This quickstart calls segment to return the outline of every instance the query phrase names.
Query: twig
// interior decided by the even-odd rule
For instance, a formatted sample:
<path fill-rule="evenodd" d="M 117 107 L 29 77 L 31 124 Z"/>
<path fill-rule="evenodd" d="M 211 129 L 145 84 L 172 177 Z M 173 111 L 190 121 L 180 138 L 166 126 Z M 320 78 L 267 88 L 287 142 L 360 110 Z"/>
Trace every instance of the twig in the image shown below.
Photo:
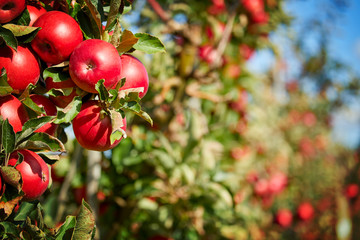
<path fill-rule="evenodd" d="M 170 20 L 170 16 L 169 15 L 161 6 L 156 0 L 148 0 L 148 2 L 157 14 L 162 20 L 162 21 L 167 22 Z"/>
<path fill-rule="evenodd" d="M 216 51 L 216 55 L 215 60 L 212 64 L 211 67 L 211 69 L 215 69 L 219 67 L 222 63 L 222 56 L 224 53 L 227 45 L 230 38 L 231 34 L 233 28 L 236 15 L 236 11 L 233 11 L 230 16 L 225 28 L 224 32 L 221 38 L 215 51 Z"/>

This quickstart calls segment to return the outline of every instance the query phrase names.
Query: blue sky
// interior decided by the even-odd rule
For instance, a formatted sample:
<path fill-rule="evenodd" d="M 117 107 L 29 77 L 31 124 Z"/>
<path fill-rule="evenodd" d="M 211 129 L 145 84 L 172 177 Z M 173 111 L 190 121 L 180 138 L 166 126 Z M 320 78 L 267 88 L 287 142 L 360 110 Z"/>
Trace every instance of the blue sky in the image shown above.
<path fill-rule="evenodd" d="M 348 0 L 348 6 L 338 15 L 334 24 L 331 28 L 330 43 L 330 49 L 329 54 L 333 57 L 348 65 L 360 76 L 360 19 L 360 0 Z M 333 134 L 334 139 L 344 144 L 349 147 L 354 148 L 359 143 L 360 137 L 360 98 L 353 100 L 348 108 L 333 114 L 334 129 Z M 286 3 L 285 8 L 288 13 L 295 17 L 292 27 L 296 33 L 300 28 L 309 18 L 316 16 L 323 19 L 325 18 L 324 9 L 327 8 L 330 12 L 336 10 L 335 12 L 340 13 L 335 9 L 331 9 L 331 4 L 323 5 L 324 2 L 330 3 L 330 0 L 308 0 L 304 1 L 298 0 L 291 0 Z M 269 51 L 259 51 L 248 63 L 249 69 L 260 73 L 271 67 L 274 62 L 273 54 Z M 284 32 L 280 31 L 271 37 L 277 46 L 282 46 L 282 51 L 285 55 L 286 59 L 291 59 L 291 53 L 288 48 L 290 40 L 283 37 Z M 288 74 L 296 76 L 300 66 L 297 62 L 291 61 L 289 65 Z M 310 32 L 307 42 L 310 47 L 316 48 L 316 42 Z M 346 81 L 347 75 L 339 77 L 339 81 Z"/>
<path fill-rule="evenodd" d="M 348 0 L 348 5 L 336 20 L 330 40 L 330 49 L 329 54 L 352 67 L 352 68 L 359 76 L 360 72 L 360 25 L 360 0 Z M 359 143 L 360 135 L 360 98 L 353 100 L 349 107 L 333 114 L 334 127 L 333 138 L 349 147 L 355 147 Z M 312 17 L 317 15 L 321 15 L 322 8 L 321 1 L 309 0 L 307 1 L 293 1 L 285 6 L 289 13 L 297 17 L 296 23 L 303 23 L 308 17 Z"/>

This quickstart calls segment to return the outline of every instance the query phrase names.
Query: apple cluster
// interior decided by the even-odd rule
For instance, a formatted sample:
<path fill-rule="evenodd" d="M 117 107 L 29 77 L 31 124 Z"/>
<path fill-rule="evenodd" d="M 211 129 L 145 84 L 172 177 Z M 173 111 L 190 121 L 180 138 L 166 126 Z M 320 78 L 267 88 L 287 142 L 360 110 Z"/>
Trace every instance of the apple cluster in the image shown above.
<path fill-rule="evenodd" d="M 56 121 L 59 111 L 63 113 L 70 112 L 73 107 L 75 99 L 80 100 L 81 106 L 76 114 L 69 121 L 72 125 L 76 139 L 82 147 L 92 150 L 103 151 L 111 149 L 117 145 L 126 133 L 126 117 L 121 109 L 117 109 L 122 98 L 132 93 L 138 94 L 134 97 L 138 100 L 144 97 L 148 90 L 149 80 L 146 69 L 142 63 L 132 55 L 119 53 L 115 46 L 104 40 L 85 37 L 79 23 L 70 15 L 60 9 L 52 9 L 48 11 L 40 4 L 26 4 L 25 0 L 16 0 L 8 1 L 0 0 L 0 24 L 4 26 L 9 25 L 25 11 L 29 12 L 30 18 L 29 29 L 38 31 L 32 40 L 26 43 L 21 42 L 16 48 L 9 46 L 4 40 L 0 46 L 0 66 L 2 79 L 5 75 L 6 85 L 12 90 L 0 94 L 0 120 L 7 120 L 12 127 L 15 134 L 19 134 L 26 130 L 24 124 L 31 119 L 47 116 L 53 116 L 52 120 L 33 131 L 49 135 L 53 138 L 57 138 L 59 126 Z M 21 172 L 23 183 L 22 188 L 25 200 L 33 200 L 42 195 L 48 186 L 49 182 L 49 171 L 46 163 L 34 150 L 17 148 L 10 156 L 6 165 L 14 166 Z M 114 96 L 114 90 L 117 94 L 116 99 L 103 98 L 99 95 L 105 92 L 110 96 Z M 59 78 L 51 74 L 54 70 L 58 71 Z M 16 164 L 20 155 L 23 159 L 22 163 Z M 118 132 L 115 138 L 111 135 Z M 34 108 L 38 110 L 34 116 Z M 35 107 L 29 110 L 29 105 Z"/>

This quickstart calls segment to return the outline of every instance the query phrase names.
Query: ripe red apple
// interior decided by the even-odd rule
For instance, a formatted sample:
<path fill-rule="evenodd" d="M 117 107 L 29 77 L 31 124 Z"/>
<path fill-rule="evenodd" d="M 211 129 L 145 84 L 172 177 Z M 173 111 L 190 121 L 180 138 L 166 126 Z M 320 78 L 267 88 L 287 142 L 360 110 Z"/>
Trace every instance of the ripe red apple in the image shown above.
<path fill-rule="evenodd" d="M 8 96 L 4 96 L 0 97 L 0 116 L 4 119 L 8 119 L 10 124 L 11 124 L 15 132 L 15 133 L 22 130 L 22 127 L 25 122 L 29 119 L 28 114 L 25 108 L 22 104 L 17 98 L 12 95 L 6 95 Z"/>
<path fill-rule="evenodd" d="M 56 116 L 57 114 L 57 110 L 53 102 L 46 97 L 45 96 L 32 94 L 30 97 L 34 103 L 36 103 L 39 107 L 43 107 L 45 112 L 47 116 Z M 44 132 L 50 135 L 54 135 L 57 128 L 57 125 L 53 123 L 46 123 L 45 125 L 35 131 L 36 132 Z"/>
<path fill-rule="evenodd" d="M 75 136 L 78 141 L 80 145 L 87 149 L 98 151 L 105 151 L 113 148 L 122 140 L 120 139 L 111 144 L 110 140 L 110 136 L 112 132 L 112 127 L 111 120 L 110 116 L 105 113 L 97 100 L 91 100 L 83 104 L 79 113 L 73 120 L 73 127 Z M 124 126 L 122 128 L 125 132 L 126 128 L 126 118 L 124 118 L 123 121 Z"/>
<path fill-rule="evenodd" d="M 253 13 L 260 12 L 264 10 L 264 4 L 263 0 L 242 0 L 242 4 L 247 11 L 251 13 Z"/>
<path fill-rule="evenodd" d="M 268 180 L 263 178 L 264 179 L 259 179 L 259 180 L 255 182 L 254 189 L 255 194 L 262 197 L 268 195 L 269 193 L 269 185 Z"/>
<path fill-rule="evenodd" d="M 357 184 L 353 183 L 348 185 L 347 185 L 345 189 L 345 195 L 349 198 L 354 198 L 358 195 L 359 191 L 359 186 Z"/>
<path fill-rule="evenodd" d="M 207 44 L 204 45 L 200 47 L 199 48 L 199 55 L 200 59 L 208 63 L 208 64 L 212 64 L 217 56 L 216 51 L 211 45 Z"/>
<path fill-rule="evenodd" d="M 80 44 L 83 40 L 82 32 L 78 23 L 69 15 L 63 12 L 57 11 L 51 11 L 45 13 L 38 18 L 33 25 L 35 27 L 41 27 L 41 29 L 31 43 L 32 47 L 42 60 L 50 64 L 58 64 L 68 59 L 70 55 L 76 46 Z"/>
<path fill-rule="evenodd" d="M 278 224 L 283 227 L 289 227 L 292 223 L 293 216 L 291 211 L 288 209 L 284 209 L 286 208 L 278 210 L 277 215 L 276 213 L 275 219 Z"/>
<path fill-rule="evenodd" d="M 314 215 L 314 209 L 310 202 L 302 202 L 298 207 L 297 212 L 298 216 L 301 220 L 306 221 L 310 220 Z"/>
<path fill-rule="evenodd" d="M 92 93 L 97 93 L 95 86 L 98 81 L 102 79 L 105 79 L 104 86 L 108 89 L 117 84 L 121 78 L 121 59 L 115 47 L 111 44 L 105 41 L 97 39 L 89 39 L 84 41 L 76 47 L 71 55 L 69 65 L 69 71 L 71 78 L 77 86 L 85 91 Z"/>
<path fill-rule="evenodd" d="M 269 19 L 269 14 L 267 12 L 263 11 L 258 11 L 260 12 L 257 12 L 251 15 L 251 19 L 253 23 L 258 24 L 264 24 L 268 23 Z"/>
<path fill-rule="evenodd" d="M 212 5 L 208 7 L 207 12 L 212 15 L 217 15 L 222 13 L 226 10 L 226 6 L 224 0 L 212 0 Z"/>
<path fill-rule="evenodd" d="M 8 164 L 11 166 L 15 166 L 18 159 L 18 152 L 20 152 L 24 157 L 23 161 L 15 167 L 18 171 L 19 170 L 22 177 L 23 187 L 22 185 L 22 190 L 24 193 L 24 200 L 31 201 L 36 199 L 40 197 L 44 193 L 48 186 L 49 182 L 49 169 L 47 165 L 44 161 L 39 155 L 32 151 L 28 150 L 19 150 L 12 153 L 9 160 Z"/>
<path fill-rule="evenodd" d="M 283 172 L 279 172 L 274 174 L 269 178 L 268 184 L 269 182 L 269 191 L 274 194 L 277 194 L 284 190 L 287 184 L 287 178 L 286 174 L 282 173 Z"/>
<path fill-rule="evenodd" d="M 39 79 L 40 75 L 40 68 L 38 60 L 29 48 L 22 46 L 18 46 L 16 51 L 11 48 L 7 46 L 0 47 L 0 69 L 5 68 L 6 70 L 8 80 L 8 84 L 14 89 L 14 93 L 18 93 L 26 88 L 30 83 L 35 85 Z"/>
<path fill-rule="evenodd" d="M 18 16 L 24 11 L 25 7 L 25 0 L 0 0 L 0 22 L 1 24 L 6 23 L 12 20 Z"/>
<path fill-rule="evenodd" d="M 305 112 L 303 116 L 302 116 L 304 125 L 308 126 L 306 127 L 311 127 L 315 125 L 317 121 L 317 117 L 316 116 L 313 112 L 309 111 L 307 112 Z"/>
<path fill-rule="evenodd" d="M 60 89 L 73 88 L 72 92 L 69 95 L 65 96 L 59 96 L 53 97 L 55 96 L 49 96 L 50 100 L 57 106 L 61 108 L 65 108 L 73 99 L 76 95 L 77 97 L 76 88 L 75 90 L 76 85 L 71 79 L 70 77 L 69 79 L 59 82 L 54 82 L 52 78 L 50 77 L 49 77 L 45 79 L 46 88 L 48 91 L 52 89 Z"/>
<path fill-rule="evenodd" d="M 215 40 L 213 39 L 217 36 L 222 36 L 225 30 L 226 26 L 226 24 L 222 22 L 218 21 L 212 26 L 206 26 L 205 31 L 207 36 L 209 40 Z"/>
<path fill-rule="evenodd" d="M 29 5 L 29 3 L 26 7 L 29 12 L 30 16 L 30 21 L 29 26 L 32 26 L 37 19 L 42 15 L 47 12 L 42 6 L 38 5 Z"/>
<path fill-rule="evenodd" d="M 140 98 L 144 97 L 148 90 L 149 82 L 148 74 L 146 69 L 144 65 L 136 58 L 130 55 L 125 54 L 121 55 L 121 61 L 122 67 L 121 78 L 126 78 L 126 81 L 123 87 L 119 89 L 122 90 L 133 88 L 138 88 L 143 87 L 144 91 L 139 93 Z"/>

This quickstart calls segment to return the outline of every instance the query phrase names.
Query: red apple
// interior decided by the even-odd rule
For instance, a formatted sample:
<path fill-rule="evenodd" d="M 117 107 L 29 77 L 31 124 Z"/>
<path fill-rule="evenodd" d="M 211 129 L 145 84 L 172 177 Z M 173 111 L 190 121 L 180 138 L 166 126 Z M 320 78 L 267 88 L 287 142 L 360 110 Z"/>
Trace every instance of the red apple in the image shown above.
<path fill-rule="evenodd" d="M 265 196 L 269 194 L 269 185 L 268 180 L 264 179 L 259 179 L 259 180 L 255 182 L 254 189 L 255 194 L 262 197 L 263 196 Z"/>
<path fill-rule="evenodd" d="M 6 69 L 8 84 L 14 89 L 14 93 L 18 93 L 25 89 L 30 83 L 35 85 L 39 79 L 40 75 L 40 68 L 38 60 L 29 48 L 22 46 L 18 46 L 16 51 L 11 48 L 7 46 L 0 47 L 0 69 L 4 68 Z"/>
<path fill-rule="evenodd" d="M 89 39 L 84 41 L 76 47 L 71 55 L 69 65 L 69 71 L 71 78 L 77 86 L 87 92 L 93 93 L 97 93 L 95 86 L 98 81 L 102 79 L 105 79 L 104 86 L 108 89 L 117 84 L 121 78 L 121 73 L 122 69 L 121 59 L 115 47 L 111 44 L 105 41 L 97 39 Z"/>
<path fill-rule="evenodd" d="M 273 174 L 269 179 L 269 191 L 274 194 L 277 194 L 283 191 L 287 184 L 287 177 L 284 173 L 280 172 Z"/>
<path fill-rule="evenodd" d="M 264 24 L 268 23 L 269 19 L 269 15 L 268 13 L 264 11 L 259 11 L 261 12 L 257 12 L 251 15 L 251 19 L 253 23 L 258 24 Z"/>
<path fill-rule="evenodd" d="M 111 144 L 110 140 L 110 136 L 112 132 L 112 125 L 110 116 L 103 112 L 102 108 L 97 100 L 90 100 L 82 105 L 81 109 L 79 113 L 73 120 L 73 127 L 75 136 L 78 141 L 80 145 L 87 149 L 98 151 L 105 151 L 113 148 L 122 140 L 120 139 Z M 125 132 L 126 128 L 126 118 L 124 118 L 123 121 L 124 126 L 122 128 Z"/>
<path fill-rule="evenodd" d="M 15 133 L 21 131 L 22 129 L 23 124 L 29 119 L 28 114 L 25 108 L 19 100 L 15 97 L 11 95 L 6 95 L 8 96 L 4 96 L 0 97 L 0 116 L 4 119 L 8 119 L 10 124 L 11 124 L 15 132 Z"/>
<path fill-rule="evenodd" d="M 359 191 L 359 186 L 356 184 L 352 183 L 352 184 L 347 185 L 345 189 L 345 195 L 349 198 L 354 198 L 358 195 Z"/>
<path fill-rule="evenodd" d="M 315 125 L 317 121 L 317 119 L 316 115 L 312 112 L 308 111 L 309 112 L 304 113 L 303 117 L 303 121 L 304 125 L 308 126 L 306 127 L 311 127 Z"/>
<path fill-rule="evenodd" d="M 24 11 L 25 7 L 25 0 L 0 0 L 0 22 L 1 24 L 9 22 L 14 19 L 18 16 Z"/>
<path fill-rule="evenodd" d="M 23 161 L 15 167 L 18 171 L 19 170 L 22 177 L 23 187 L 22 185 L 22 190 L 24 193 L 24 200 L 31 201 L 36 199 L 40 197 L 44 193 L 48 186 L 49 182 L 49 169 L 47 165 L 41 157 L 36 153 L 29 150 L 20 150 L 12 153 L 9 160 L 8 164 L 11 166 L 15 166 L 17 162 L 18 158 L 18 152 L 20 152 L 24 157 Z"/>
<path fill-rule="evenodd" d="M 212 5 L 208 7 L 207 12 L 212 15 L 217 15 L 222 13 L 226 10 L 226 6 L 224 0 L 212 0 Z"/>
<path fill-rule="evenodd" d="M 73 89 L 71 93 L 68 95 L 59 96 L 53 97 L 55 96 L 49 96 L 50 100 L 57 106 L 61 108 L 65 108 L 73 99 L 76 95 L 77 97 L 76 88 L 75 90 L 76 85 L 70 78 L 66 80 L 59 82 L 54 82 L 52 78 L 50 77 L 49 77 L 45 79 L 46 88 L 48 91 L 52 89 L 65 89 L 70 88 L 68 89 Z"/>
<path fill-rule="evenodd" d="M 78 23 L 69 15 L 63 12 L 57 11 L 51 11 L 45 13 L 38 18 L 33 25 L 35 27 L 41 27 L 41 29 L 31 43 L 32 47 L 42 60 L 50 64 L 58 64 L 68 59 L 70 55 L 76 46 L 80 44 L 83 40 L 82 32 Z"/>
<path fill-rule="evenodd" d="M 26 7 L 29 12 L 30 16 L 30 21 L 29 26 L 32 26 L 37 19 L 42 15 L 47 12 L 42 6 L 38 5 L 29 5 L 29 3 Z"/>
<path fill-rule="evenodd" d="M 264 4 L 263 0 L 242 0 L 242 4 L 247 11 L 251 13 L 255 13 L 260 12 L 264 10 Z"/>
<path fill-rule="evenodd" d="M 148 74 L 146 69 L 144 65 L 136 58 L 130 55 L 124 54 L 122 55 L 121 56 L 121 61 L 122 67 L 121 78 L 126 78 L 126 81 L 123 87 L 119 89 L 122 90 L 133 88 L 140 88 L 140 87 L 144 88 L 144 90 L 138 94 L 140 98 L 144 97 L 148 90 L 149 82 Z"/>
<path fill-rule="evenodd" d="M 57 114 L 57 110 L 53 102 L 46 97 L 45 96 L 32 94 L 30 97 L 34 103 L 36 103 L 39 107 L 43 107 L 45 112 L 47 116 L 56 116 Z M 54 135 L 57 128 L 57 125 L 53 123 L 46 123 L 45 125 L 35 131 L 36 132 L 44 132 L 50 135 Z"/>
<path fill-rule="evenodd" d="M 200 47 L 199 48 L 199 55 L 200 59 L 208 63 L 208 64 L 212 64 L 217 56 L 216 51 L 211 45 L 207 44 L 204 45 Z"/>
<path fill-rule="evenodd" d="M 293 216 L 291 211 L 288 209 L 279 209 L 275 217 L 276 221 L 280 226 L 285 227 L 289 227 L 292 223 Z"/>
<path fill-rule="evenodd" d="M 308 221 L 309 220 L 313 217 L 314 213 L 314 209 L 310 202 L 303 202 L 298 206 L 297 213 L 300 219 L 304 221 Z"/>

